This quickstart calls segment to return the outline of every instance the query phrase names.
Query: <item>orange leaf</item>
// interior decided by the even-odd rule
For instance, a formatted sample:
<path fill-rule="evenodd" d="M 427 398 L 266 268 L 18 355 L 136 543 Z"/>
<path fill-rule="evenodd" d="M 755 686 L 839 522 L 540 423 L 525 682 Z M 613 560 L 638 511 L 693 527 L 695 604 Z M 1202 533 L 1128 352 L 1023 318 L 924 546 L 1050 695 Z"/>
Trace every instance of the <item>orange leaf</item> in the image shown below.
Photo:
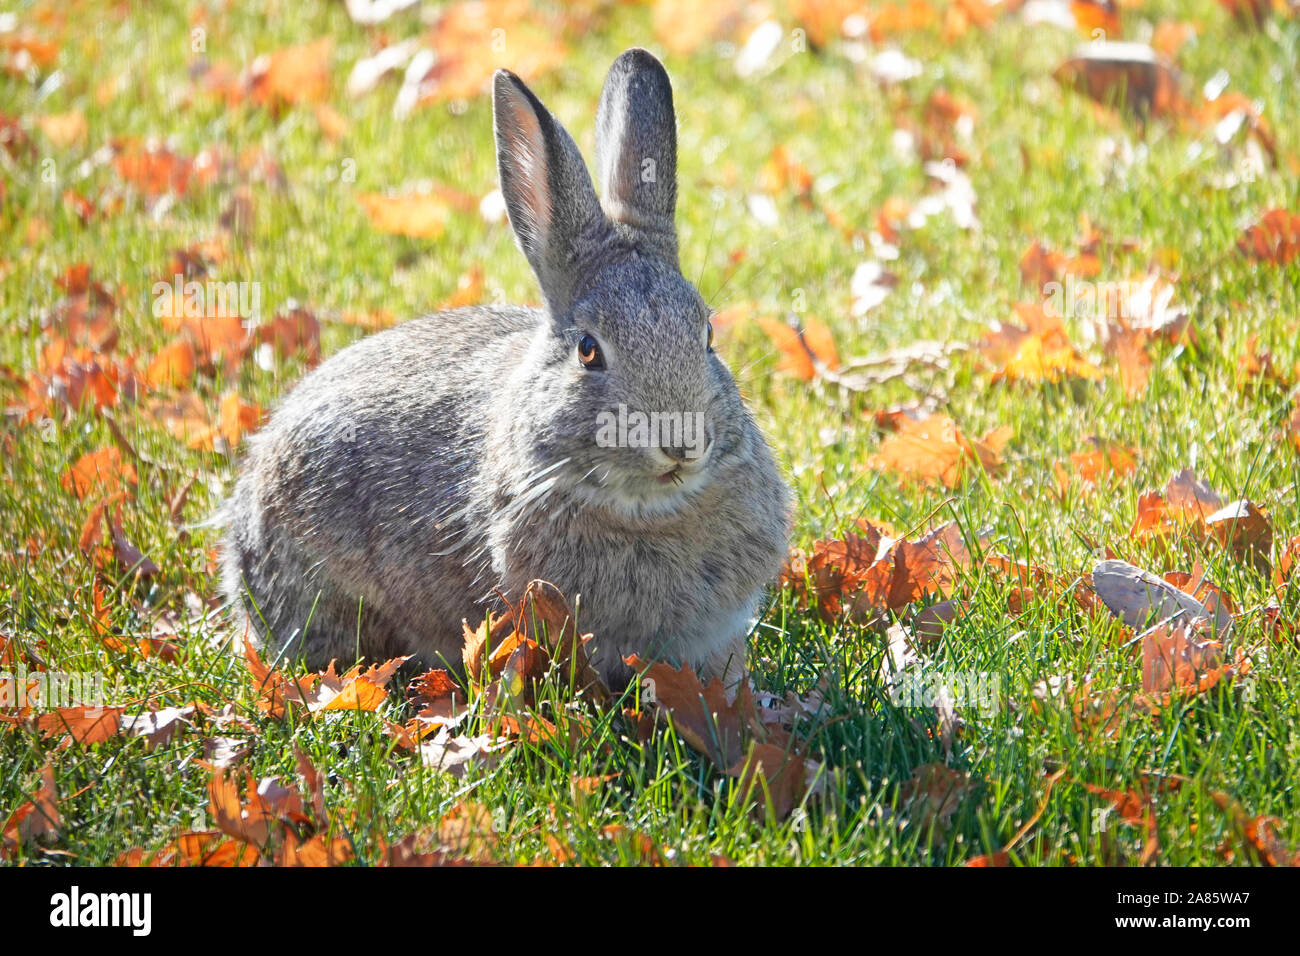
<path fill-rule="evenodd" d="M 388 196 L 376 194 L 363 194 L 358 197 L 373 227 L 382 232 L 417 238 L 438 238 L 443 234 L 450 207 L 444 198 L 435 194 L 423 194 L 400 196 Z"/>
<path fill-rule="evenodd" d="M 111 494 L 121 490 L 123 483 L 135 486 L 138 482 L 137 474 L 131 463 L 123 461 L 121 451 L 116 447 L 111 446 L 83 455 L 61 478 L 61 483 L 65 490 L 75 493 L 78 498 L 85 498 L 94 490 L 101 489 Z"/>
<path fill-rule="evenodd" d="M 1238 249 L 1249 258 L 1278 265 L 1288 264 L 1300 254 L 1300 215 L 1278 208 L 1274 208 L 1264 213 L 1257 222 L 1247 228 L 1237 242 Z"/>
<path fill-rule="evenodd" d="M 196 365 L 196 357 L 193 345 L 187 340 L 177 340 L 159 351 L 151 361 L 145 372 L 145 382 L 151 388 L 182 388 L 190 382 L 194 374 Z"/>
<path fill-rule="evenodd" d="M 290 104 L 321 101 L 328 97 L 330 88 L 330 64 L 333 42 L 330 37 L 323 37 L 313 42 L 280 50 L 258 59 L 250 69 L 251 98 L 262 105 Z"/>
<path fill-rule="evenodd" d="M 779 370 L 789 372 L 806 381 L 812 381 L 817 375 L 817 362 L 832 370 L 839 369 L 839 360 L 829 328 L 818 320 L 810 318 L 802 331 L 782 321 L 768 317 L 759 317 L 757 321 L 780 352 Z"/>

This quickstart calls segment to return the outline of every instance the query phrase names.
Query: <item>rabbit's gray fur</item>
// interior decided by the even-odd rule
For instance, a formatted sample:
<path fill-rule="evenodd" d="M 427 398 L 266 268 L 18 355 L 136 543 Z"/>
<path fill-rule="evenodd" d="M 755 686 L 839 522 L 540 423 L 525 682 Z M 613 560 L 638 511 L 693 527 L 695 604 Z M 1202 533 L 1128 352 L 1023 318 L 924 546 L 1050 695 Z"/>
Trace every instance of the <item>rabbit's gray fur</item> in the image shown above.
<path fill-rule="evenodd" d="M 764 587 L 778 573 L 788 538 L 789 492 L 725 365 L 707 347 L 709 309 L 678 268 L 674 225 L 676 144 L 671 86 L 660 62 L 636 48 L 614 62 L 599 103 L 597 140 L 603 209 L 573 139 L 518 78 L 502 70 L 494 78 L 494 122 L 500 179 L 511 225 L 540 282 L 546 309 L 471 307 L 416 319 L 347 347 L 302 379 L 251 443 L 235 489 L 224 507 L 223 575 L 226 595 L 249 623 L 252 640 L 321 668 L 331 660 L 415 654 L 422 664 L 459 666 L 463 618 L 474 624 L 502 595 L 514 599 L 537 577 L 580 600 L 579 628 L 594 632 L 593 662 L 611 684 L 629 676 L 623 655 L 669 659 L 729 677 L 744 666 L 744 640 Z M 681 484 L 660 480 L 676 463 L 660 447 L 609 448 L 597 446 L 597 414 L 623 405 L 632 410 L 703 412 L 711 445 L 703 456 L 680 464 Z M 578 342 L 586 332 L 598 340 L 607 367 L 591 371 L 578 362 Z"/>

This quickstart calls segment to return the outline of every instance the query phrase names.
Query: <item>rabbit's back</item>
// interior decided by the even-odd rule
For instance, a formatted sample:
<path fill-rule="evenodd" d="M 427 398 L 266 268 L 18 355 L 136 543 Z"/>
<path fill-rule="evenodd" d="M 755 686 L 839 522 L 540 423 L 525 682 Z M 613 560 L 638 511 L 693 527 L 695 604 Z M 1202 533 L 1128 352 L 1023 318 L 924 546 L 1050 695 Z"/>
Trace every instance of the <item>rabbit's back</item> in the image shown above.
<path fill-rule="evenodd" d="M 226 508 L 223 583 L 228 600 L 246 611 L 254 640 L 305 658 L 311 666 L 324 666 L 332 658 L 418 652 L 430 662 L 459 656 L 461 617 L 473 614 L 474 599 L 490 586 L 482 525 L 466 513 L 478 471 L 493 385 L 527 345 L 541 316 L 532 309 L 479 307 L 424 316 L 363 340 L 332 357 L 300 381 L 251 444 L 242 474 Z"/>

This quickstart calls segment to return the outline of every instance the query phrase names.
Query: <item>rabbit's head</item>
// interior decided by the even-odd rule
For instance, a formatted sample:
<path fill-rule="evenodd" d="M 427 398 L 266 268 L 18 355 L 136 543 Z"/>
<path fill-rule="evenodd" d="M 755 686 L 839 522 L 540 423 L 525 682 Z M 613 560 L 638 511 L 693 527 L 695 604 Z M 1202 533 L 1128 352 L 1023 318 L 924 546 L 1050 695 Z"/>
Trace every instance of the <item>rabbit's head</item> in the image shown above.
<path fill-rule="evenodd" d="M 674 216 L 676 199 L 676 131 L 671 84 L 663 67 L 649 52 L 632 48 L 616 60 L 605 83 L 598 110 L 596 137 L 600 201 L 574 140 L 516 76 L 500 70 L 494 80 L 494 121 L 500 182 L 510 222 L 540 284 L 550 321 L 537 333 L 524 364 L 530 395 L 515 434 L 526 428 L 534 466 L 546 465 L 555 477 L 596 502 L 632 516 L 643 517 L 675 511 L 713 479 L 752 455 L 753 428 L 728 369 L 713 352 L 709 307 L 679 270 Z"/>

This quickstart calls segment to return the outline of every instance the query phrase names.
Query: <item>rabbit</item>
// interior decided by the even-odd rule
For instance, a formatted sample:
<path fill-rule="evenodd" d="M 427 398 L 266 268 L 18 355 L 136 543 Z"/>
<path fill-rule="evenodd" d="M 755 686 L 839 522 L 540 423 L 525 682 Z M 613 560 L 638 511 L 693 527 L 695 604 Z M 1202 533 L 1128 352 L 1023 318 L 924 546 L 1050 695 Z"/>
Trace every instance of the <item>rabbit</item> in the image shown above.
<path fill-rule="evenodd" d="M 746 642 L 767 585 L 777 577 L 788 547 L 791 494 L 727 367 L 712 349 L 711 309 L 679 269 L 676 230 L 676 134 L 672 87 L 663 65 L 644 49 L 629 49 L 614 61 L 599 100 L 596 137 L 601 202 L 574 139 L 518 77 L 502 69 L 493 76 L 494 135 L 500 185 L 511 227 L 540 285 L 544 308 L 476 306 L 427 315 L 358 341 L 307 373 L 252 440 L 222 515 L 222 589 L 254 645 L 321 669 L 331 661 L 413 655 L 419 665 L 460 669 L 464 629 L 543 578 L 574 602 L 591 664 L 610 687 L 633 677 L 626 655 L 695 667 L 702 677 L 743 678 Z M 615 420 L 636 421 L 637 412 L 677 413 L 701 426 L 693 436 L 664 428 L 665 442 L 631 426 L 620 436 Z"/>

